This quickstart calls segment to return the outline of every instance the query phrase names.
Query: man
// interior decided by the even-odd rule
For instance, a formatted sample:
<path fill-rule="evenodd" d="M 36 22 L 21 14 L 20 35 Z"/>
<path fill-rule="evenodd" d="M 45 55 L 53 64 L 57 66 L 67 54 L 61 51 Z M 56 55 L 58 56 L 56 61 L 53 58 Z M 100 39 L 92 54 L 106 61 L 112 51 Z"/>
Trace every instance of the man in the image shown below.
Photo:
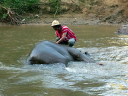
<path fill-rule="evenodd" d="M 63 26 L 58 22 L 60 21 L 55 20 L 51 23 L 53 24 L 51 25 L 56 32 L 55 33 L 57 37 L 56 42 L 58 44 L 62 44 L 69 45 L 71 47 L 74 45 L 77 39 L 75 35 L 72 30 L 70 30 L 67 26 Z"/>

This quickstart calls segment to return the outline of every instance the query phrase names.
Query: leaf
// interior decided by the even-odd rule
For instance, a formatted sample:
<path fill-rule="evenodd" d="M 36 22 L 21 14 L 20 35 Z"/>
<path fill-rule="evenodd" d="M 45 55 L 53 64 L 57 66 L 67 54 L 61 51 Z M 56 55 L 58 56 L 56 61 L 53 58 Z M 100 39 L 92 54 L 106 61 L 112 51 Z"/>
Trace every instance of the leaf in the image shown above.
<path fill-rule="evenodd" d="M 2 18 L 5 19 L 7 16 L 7 14 L 3 14 Z"/>

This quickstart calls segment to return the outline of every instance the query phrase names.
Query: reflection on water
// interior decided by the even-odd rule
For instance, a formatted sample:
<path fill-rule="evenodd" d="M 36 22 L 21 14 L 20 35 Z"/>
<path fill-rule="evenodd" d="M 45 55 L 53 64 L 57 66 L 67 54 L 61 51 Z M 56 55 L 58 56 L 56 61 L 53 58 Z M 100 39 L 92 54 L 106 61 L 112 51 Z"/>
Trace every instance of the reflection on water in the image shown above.
<path fill-rule="evenodd" d="M 29 65 L 26 63 L 26 59 L 29 53 L 34 46 L 36 44 L 40 41 L 45 40 L 55 41 L 55 36 L 54 31 L 51 27 L 47 26 L 32 25 L 26 26 L 0 26 L 0 53 L 1 51 L 0 60 L 0 86 L 1 84 L 0 93 L 1 96 L 99 96 L 97 95 L 106 96 L 128 96 L 128 70 L 127 72 L 128 66 L 128 56 L 127 58 L 128 50 L 127 44 L 128 40 L 128 36 L 119 36 L 114 33 L 118 27 L 116 26 L 87 26 L 83 25 L 79 26 L 69 26 L 76 34 L 78 38 L 78 42 L 76 43 L 75 47 L 84 52 L 87 51 L 92 55 L 90 56 L 96 60 L 96 61 L 105 64 L 102 66 L 97 65 L 99 64 L 93 63 L 89 63 L 85 64 L 84 62 L 69 62 L 68 67 L 63 64 L 35 65 Z"/>

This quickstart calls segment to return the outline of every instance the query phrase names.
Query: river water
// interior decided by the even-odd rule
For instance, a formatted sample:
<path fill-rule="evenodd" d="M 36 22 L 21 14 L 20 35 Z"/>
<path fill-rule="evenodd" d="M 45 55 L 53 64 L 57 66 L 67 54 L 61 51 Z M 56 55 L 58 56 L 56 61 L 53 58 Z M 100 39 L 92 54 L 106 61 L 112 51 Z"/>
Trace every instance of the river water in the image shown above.
<path fill-rule="evenodd" d="M 54 31 L 50 26 L 34 25 L 8 26 L 6 25 L 0 25 L 0 54 L 1 52 L 0 59 L 0 96 L 128 96 L 128 56 L 127 58 L 128 50 L 128 36 L 118 35 L 114 32 L 120 27 L 118 26 L 102 25 L 77 25 L 69 26 L 75 33 L 78 37 L 78 41 L 74 47 L 84 52 L 87 51 L 90 53 L 91 57 L 95 59 L 96 61 L 104 64 L 102 67 L 96 64 L 92 64 L 81 62 L 69 62 L 68 67 L 63 64 L 38 65 L 27 65 L 26 60 L 28 55 L 34 46 L 39 42 L 43 40 L 47 40 L 54 41 L 55 39 L 55 35 Z"/>

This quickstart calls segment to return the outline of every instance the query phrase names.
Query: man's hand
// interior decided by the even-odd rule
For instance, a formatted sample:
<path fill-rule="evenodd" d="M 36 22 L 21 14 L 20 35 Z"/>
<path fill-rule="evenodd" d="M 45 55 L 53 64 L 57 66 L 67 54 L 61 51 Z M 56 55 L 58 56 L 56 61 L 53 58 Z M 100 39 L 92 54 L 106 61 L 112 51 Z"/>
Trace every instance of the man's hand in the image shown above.
<path fill-rule="evenodd" d="M 58 40 L 56 43 L 59 44 Z"/>
<path fill-rule="evenodd" d="M 56 42 L 58 44 L 65 40 L 67 33 L 68 32 L 62 34 L 62 38 L 59 38 L 61 39 Z"/>

